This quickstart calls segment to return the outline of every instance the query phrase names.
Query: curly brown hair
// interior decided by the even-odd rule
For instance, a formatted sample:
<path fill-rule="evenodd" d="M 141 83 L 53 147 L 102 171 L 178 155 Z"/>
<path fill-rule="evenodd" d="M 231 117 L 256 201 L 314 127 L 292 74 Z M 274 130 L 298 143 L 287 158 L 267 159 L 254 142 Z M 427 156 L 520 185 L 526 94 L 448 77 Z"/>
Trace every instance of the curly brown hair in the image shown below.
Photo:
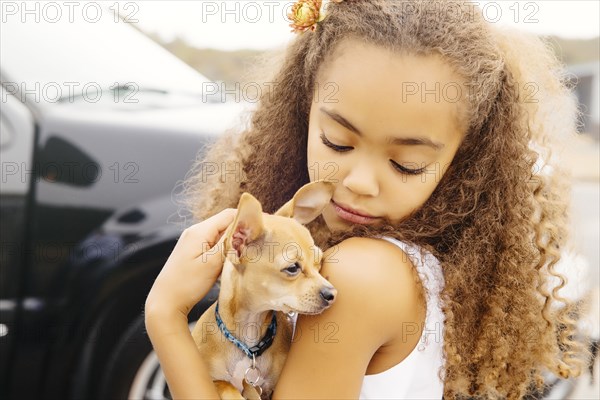
<path fill-rule="evenodd" d="M 330 233 L 321 216 L 308 226 L 317 244 L 326 248 L 352 236 L 368 237 L 382 234 L 415 244 L 439 258 L 446 278 L 441 296 L 444 315 L 444 368 L 439 373 L 445 384 L 444 397 L 521 398 L 530 390 L 542 388 L 544 370 L 565 378 L 580 375 L 585 358 L 585 345 L 576 339 L 576 326 L 571 314 L 576 306 L 558 294 L 567 278 L 553 270 L 568 242 L 567 213 L 568 174 L 554 165 L 550 150 L 555 140 L 577 134 L 577 109 L 574 97 L 567 87 L 564 70 L 549 46 L 536 36 L 504 30 L 485 21 L 479 9 L 460 1 L 348 0 L 328 5 L 328 15 L 315 32 L 298 35 L 285 50 L 269 54 L 255 70 L 264 72 L 263 81 L 274 83 L 264 91 L 247 127 L 241 132 L 229 131 L 205 150 L 184 182 L 184 203 L 198 221 L 229 207 L 235 208 L 242 192 L 250 192 L 262 203 L 264 211 L 272 213 L 292 197 L 299 188 L 309 182 L 306 153 L 309 111 L 316 79 L 340 42 L 350 37 L 391 50 L 418 55 L 440 54 L 467 83 L 469 90 L 468 131 L 454 159 L 427 202 L 397 225 L 372 226 L 356 224 L 350 231 Z M 216 167 L 221 173 L 207 174 L 207 166 Z M 559 285 L 547 284 L 557 278 Z"/>

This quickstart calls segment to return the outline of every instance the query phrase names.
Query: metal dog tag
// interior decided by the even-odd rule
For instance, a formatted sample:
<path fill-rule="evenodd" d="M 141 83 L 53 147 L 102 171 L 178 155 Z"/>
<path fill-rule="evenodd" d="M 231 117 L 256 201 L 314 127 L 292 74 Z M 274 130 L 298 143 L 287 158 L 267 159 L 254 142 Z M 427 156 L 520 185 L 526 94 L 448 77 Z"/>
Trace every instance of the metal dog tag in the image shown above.
<path fill-rule="evenodd" d="M 262 388 L 259 386 L 252 386 L 246 382 L 245 378 L 243 381 L 243 387 L 242 396 L 247 400 L 261 400 L 262 392 Z"/>

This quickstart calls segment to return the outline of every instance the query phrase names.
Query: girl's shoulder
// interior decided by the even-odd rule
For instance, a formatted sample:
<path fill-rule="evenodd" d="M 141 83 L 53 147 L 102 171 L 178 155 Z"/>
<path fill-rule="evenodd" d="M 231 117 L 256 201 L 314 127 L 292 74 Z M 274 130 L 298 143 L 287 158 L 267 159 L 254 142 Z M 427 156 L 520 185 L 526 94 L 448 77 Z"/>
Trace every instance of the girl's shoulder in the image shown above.
<path fill-rule="evenodd" d="M 322 275 L 332 283 L 338 291 L 338 301 L 343 301 L 350 315 L 362 315 L 374 324 L 382 323 L 389 328 L 391 334 L 398 331 L 397 328 L 408 322 L 421 323 L 423 318 L 422 310 L 425 304 L 421 282 L 416 269 L 407 253 L 398 246 L 384 239 L 376 238 L 353 237 L 345 240 L 325 251 L 323 257 Z"/>
<path fill-rule="evenodd" d="M 400 246 L 391 241 L 380 238 L 353 237 L 344 240 L 338 244 L 326 250 L 323 254 L 323 268 L 334 273 L 339 272 L 348 279 L 357 278 L 365 282 L 365 289 L 369 288 L 368 283 L 390 284 L 393 288 L 395 284 L 401 284 L 407 281 L 404 279 L 400 282 L 392 278 L 407 278 L 408 275 L 416 277 L 416 266 L 413 262 L 412 247 Z"/>

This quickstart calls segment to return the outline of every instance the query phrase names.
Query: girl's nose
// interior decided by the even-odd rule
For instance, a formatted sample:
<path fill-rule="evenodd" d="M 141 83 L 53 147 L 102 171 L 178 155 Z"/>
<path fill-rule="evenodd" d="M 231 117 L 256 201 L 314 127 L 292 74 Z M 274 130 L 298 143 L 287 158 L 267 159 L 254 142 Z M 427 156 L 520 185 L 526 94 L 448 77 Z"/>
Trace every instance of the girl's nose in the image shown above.
<path fill-rule="evenodd" d="M 343 185 L 352 192 L 358 195 L 371 196 L 376 197 L 379 193 L 379 186 L 375 169 L 368 166 L 367 163 L 360 163 L 352 167 L 349 172 L 343 180 Z"/>

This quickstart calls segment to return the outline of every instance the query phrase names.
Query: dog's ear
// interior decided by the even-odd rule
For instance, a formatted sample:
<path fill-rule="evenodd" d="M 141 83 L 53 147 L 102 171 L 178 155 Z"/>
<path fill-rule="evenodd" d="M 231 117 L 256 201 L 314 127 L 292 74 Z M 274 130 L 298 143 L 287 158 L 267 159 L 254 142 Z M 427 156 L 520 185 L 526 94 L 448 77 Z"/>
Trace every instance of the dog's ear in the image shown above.
<path fill-rule="evenodd" d="M 319 180 L 305 185 L 298 190 L 292 199 L 284 204 L 274 215 L 292 217 L 302 224 L 307 224 L 320 215 L 323 209 L 330 201 L 333 195 L 334 185 L 331 181 Z"/>
<path fill-rule="evenodd" d="M 261 205 L 258 200 L 248 193 L 243 193 L 239 201 L 237 209 L 237 214 L 225 240 L 226 255 L 230 258 L 234 265 L 239 265 L 242 254 L 247 245 L 258 238 L 264 232 L 263 214 Z"/>

